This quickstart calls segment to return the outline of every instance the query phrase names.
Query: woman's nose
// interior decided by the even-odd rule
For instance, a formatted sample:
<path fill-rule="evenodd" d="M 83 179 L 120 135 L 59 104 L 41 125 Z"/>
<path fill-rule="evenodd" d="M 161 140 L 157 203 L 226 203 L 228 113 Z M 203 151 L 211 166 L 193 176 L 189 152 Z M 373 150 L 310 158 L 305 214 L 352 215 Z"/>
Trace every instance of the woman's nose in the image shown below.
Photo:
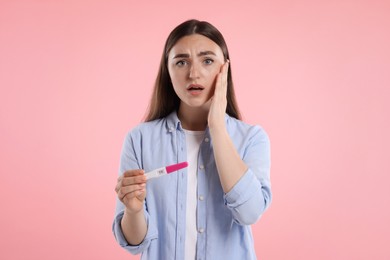
<path fill-rule="evenodd" d="M 192 64 L 190 68 L 189 74 L 189 78 L 191 79 L 195 79 L 199 78 L 200 74 L 198 65 L 196 64 Z"/>

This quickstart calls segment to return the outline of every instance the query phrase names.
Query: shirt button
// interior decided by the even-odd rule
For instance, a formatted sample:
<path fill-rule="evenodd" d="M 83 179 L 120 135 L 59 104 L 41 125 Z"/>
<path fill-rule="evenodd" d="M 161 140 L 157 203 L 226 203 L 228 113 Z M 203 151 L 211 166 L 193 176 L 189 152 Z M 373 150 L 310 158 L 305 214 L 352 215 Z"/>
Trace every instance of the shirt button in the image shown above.
<path fill-rule="evenodd" d="M 203 233 L 204 231 L 203 227 L 202 229 L 201 227 L 198 231 L 199 233 Z"/>
<path fill-rule="evenodd" d="M 209 142 L 209 138 L 206 137 L 204 140 L 205 142 Z"/>
<path fill-rule="evenodd" d="M 199 198 L 200 201 L 203 201 L 204 200 L 204 196 L 200 195 Z"/>
<path fill-rule="evenodd" d="M 173 127 L 169 127 L 169 132 L 173 132 Z"/>
<path fill-rule="evenodd" d="M 204 169 L 204 165 L 200 165 L 199 169 L 200 168 L 202 171 Z"/>

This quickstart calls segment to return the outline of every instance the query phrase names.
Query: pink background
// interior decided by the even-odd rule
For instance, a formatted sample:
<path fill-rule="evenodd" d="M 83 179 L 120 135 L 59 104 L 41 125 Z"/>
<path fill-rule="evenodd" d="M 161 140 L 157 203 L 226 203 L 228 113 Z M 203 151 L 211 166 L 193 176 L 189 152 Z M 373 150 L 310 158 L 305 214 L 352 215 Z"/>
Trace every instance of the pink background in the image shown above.
<path fill-rule="evenodd" d="M 302 1 L 189 1 L 151 2 L 95 0 L 81 1 L 26 1 L 0 0 L 0 202 L 2 210 L 0 216 L 1 259 L 139 259 L 122 250 L 115 242 L 111 232 L 115 198 L 114 186 L 116 182 L 120 151 L 125 133 L 142 120 L 150 96 L 164 42 L 172 28 L 189 17 L 211 21 L 225 35 L 231 54 L 231 61 L 238 99 L 245 121 L 262 125 L 270 135 L 272 147 L 272 179 L 274 199 L 270 209 L 253 228 L 256 249 L 259 259 L 390 259 L 390 137 L 390 71 L 390 2 L 376 0 Z"/>

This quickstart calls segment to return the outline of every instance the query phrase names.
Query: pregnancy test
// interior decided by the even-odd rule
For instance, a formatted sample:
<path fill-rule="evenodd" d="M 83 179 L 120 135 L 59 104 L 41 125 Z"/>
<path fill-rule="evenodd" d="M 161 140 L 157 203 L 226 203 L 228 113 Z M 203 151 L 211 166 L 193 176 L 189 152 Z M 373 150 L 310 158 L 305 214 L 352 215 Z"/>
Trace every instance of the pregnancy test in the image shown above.
<path fill-rule="evenodd" d="M 145 173 L 147 180 L 152 179 L 150 178 L 155 178 L 166 175 L 184 168 L 188 166 L 188 163 L 186 162 L 181 162 L 181 163 L 170 165 L 165 167 L 159 168 L 147 173 Z"/>

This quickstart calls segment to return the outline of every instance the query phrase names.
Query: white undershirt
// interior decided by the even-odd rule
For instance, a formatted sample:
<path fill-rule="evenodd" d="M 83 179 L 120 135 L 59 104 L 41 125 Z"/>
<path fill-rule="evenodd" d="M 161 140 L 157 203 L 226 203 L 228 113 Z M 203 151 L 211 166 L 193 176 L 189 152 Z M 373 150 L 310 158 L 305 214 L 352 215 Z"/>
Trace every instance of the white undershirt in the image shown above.
<path fill-rule="evenodd" d="M 198 161 L 199 149 L 204 137 L 204 131 L 194 131 L 184 130 L 186 136 L 187 158 L 188 163 L 187 188 L 186 220 L 185 251 L 185 260 L 194 260 L 196 257 L 197 229 L 197 222 L 196 218 L 197 208 L 197 167 Z"/>

